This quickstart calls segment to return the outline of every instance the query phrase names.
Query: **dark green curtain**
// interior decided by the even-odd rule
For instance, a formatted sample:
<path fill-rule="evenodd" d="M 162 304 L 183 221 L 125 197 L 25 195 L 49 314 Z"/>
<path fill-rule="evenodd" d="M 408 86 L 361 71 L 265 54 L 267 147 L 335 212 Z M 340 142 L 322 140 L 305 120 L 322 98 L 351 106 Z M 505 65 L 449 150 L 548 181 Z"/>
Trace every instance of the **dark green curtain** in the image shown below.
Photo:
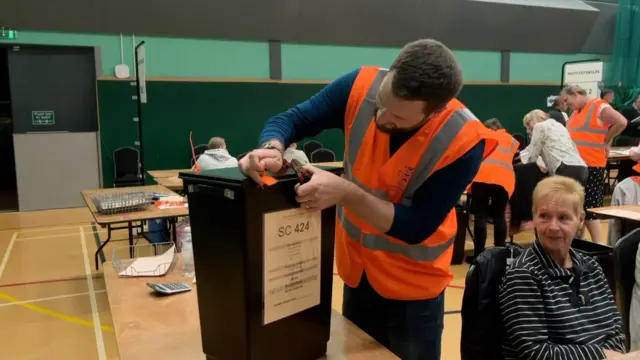
<path fill-rule="evenodd" d="M 615 105 L 620 106 L 629 105 L 640 92 L 640 0 L 619 0 L 613 53 L 607 65 L 606 76 L 606 83 L 616 91 L 616 98 Z"/>

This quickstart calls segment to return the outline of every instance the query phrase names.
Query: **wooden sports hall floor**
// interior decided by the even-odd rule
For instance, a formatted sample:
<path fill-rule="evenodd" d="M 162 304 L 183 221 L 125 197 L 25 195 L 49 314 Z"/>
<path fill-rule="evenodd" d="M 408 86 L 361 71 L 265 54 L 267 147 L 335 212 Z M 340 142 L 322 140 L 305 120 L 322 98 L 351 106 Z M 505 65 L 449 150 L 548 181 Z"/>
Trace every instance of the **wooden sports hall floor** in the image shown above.
<path fill-rule="evenodd" d="M 23 213 L 0 213 L 0 358 L 15 360 L 39 359 L 90 360 L 119 359 L 104 281 L 101 277 L 101 271 L 95 272 L 93 256 L 96 248 L 90 213 L 84 208 Z M 459 360 L 460 316 L 457 312 L 461 308 L 464 280 L 468 265 L 458 265 L 453 268 L 455 279 L 445 294 L 446 306 L 445 325 L 442 348 L 442 360 Z M 127 246 L 126 231 L 114 233 L 114 239 L 106 249 L 105 253 L 107 260 L 111 258 L 114 246 Z M 335 275 L 333 308 L 341 310 L 342 283 L 339 277 Z M 531 242 L 533 233 L 520 233 L 516 238 L 516 242 L 526 244 Z M 106 232 L 98 228 L 98 234 L 102 239 L 106 239 Z M 490 246 L 492 241 L 492 229 L 490 225 L 488 240 Z M 467 239 L 467 248 L 473 247 Z"/>

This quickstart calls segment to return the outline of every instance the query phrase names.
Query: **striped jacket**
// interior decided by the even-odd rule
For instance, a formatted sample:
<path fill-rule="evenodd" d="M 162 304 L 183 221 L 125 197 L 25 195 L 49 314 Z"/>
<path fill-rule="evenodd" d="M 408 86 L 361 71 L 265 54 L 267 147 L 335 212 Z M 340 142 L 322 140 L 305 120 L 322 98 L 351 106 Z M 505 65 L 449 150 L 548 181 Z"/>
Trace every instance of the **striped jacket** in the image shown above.
<path fill-rule="evenodd" d="M 537 239 L 533 245 L 518 258 L 507 271 L 500 287 L 500 301 L 501 315 L 504 327 L 503 350 L 505 359 L 586 360 L 596 360 L 605 359 L 603 348 L 625 353 L 624 336 L 621 317 L 618 312 L 611 292 L 602 270 L 595 260 L 572 250 L 573 269 L 561 268 L 544 250 Z"/>

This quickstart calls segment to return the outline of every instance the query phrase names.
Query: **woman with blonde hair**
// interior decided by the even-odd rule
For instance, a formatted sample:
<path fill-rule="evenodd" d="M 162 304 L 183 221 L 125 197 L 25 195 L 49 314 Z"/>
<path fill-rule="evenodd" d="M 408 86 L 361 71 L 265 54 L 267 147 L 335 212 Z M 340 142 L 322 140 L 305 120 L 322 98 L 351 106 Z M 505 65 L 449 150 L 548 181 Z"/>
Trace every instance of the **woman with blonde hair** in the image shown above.
<path fill-rule="evenodd" d="M 539 155 L 541 157 L 550 175 L 560 175 L 572 178 L 584 185 L 587 179 L 588 171 L 586 164 L 581 158 L 575 145 L 571 138 L 567 129 L 559 123 L 553 119 L 549 118 L 548 114 L 541 110 L 537 109 L 531 111 L 524 116 L 523 123 L 531 139 L 530 143 L 527 148 L 522 151 L 528 154 L 527 162 L 535 162 Z"/>
<path fill-rule="evenodd" d="M 585 218 L 584 203 L 585 195 L 583 187 L 573 179 L 561 176 L 551 176 L 539 182 L 533 193 L 533 205 L 534 223 L 538 236 L 531 247 L 518 257 L 508 269 L 500 286 L 499 298 L 501 315 L 504 327 L 503 352 L 505 359 L 538 359 L 555 360 L 614 359 L 626 352 L 622 321 L 603 271 L 593 258 L 574 251 L 571 247 L 574 236 L 582 226 Z"/>

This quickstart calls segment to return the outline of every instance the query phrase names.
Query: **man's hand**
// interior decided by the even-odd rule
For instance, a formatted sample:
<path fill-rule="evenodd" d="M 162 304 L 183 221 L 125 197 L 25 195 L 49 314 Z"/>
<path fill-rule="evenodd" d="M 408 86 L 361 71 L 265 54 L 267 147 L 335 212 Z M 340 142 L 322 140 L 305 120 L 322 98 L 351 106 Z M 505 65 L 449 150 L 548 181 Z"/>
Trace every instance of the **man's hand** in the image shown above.
<path fill-rule="evenodd" d="M 239 160 L 238 165 L 243 174 L 253 179 L 257 184 L 262 186 L 263 182 L 260 177 L 261 173 L 266 170 L 276 174 L 283 166 L 283 157 L 280 151 L 273 149 L 258 149 L 250 152 L 245 156 Z"/>
<path fill-rule="evenodd" d="M 334 174 L 312 166 L 308 165 L 303 168 L 312 175 L 310 180 L 306 183 L 301 185 L 299 183 L 295 188 L 297 196 L 296 199 L 304 208 L 315 210 L 322 210 L 335 205 L 343 199 L 351 184 L 351 183 L 341 177 Z"/>
<path fill-rule="evenodd" d="M 640 161 L 640 148 L 638 147 L 633 147 L 635 148 L 631 148 L 629 153 L 630 159 L 636 161 Z"/>

